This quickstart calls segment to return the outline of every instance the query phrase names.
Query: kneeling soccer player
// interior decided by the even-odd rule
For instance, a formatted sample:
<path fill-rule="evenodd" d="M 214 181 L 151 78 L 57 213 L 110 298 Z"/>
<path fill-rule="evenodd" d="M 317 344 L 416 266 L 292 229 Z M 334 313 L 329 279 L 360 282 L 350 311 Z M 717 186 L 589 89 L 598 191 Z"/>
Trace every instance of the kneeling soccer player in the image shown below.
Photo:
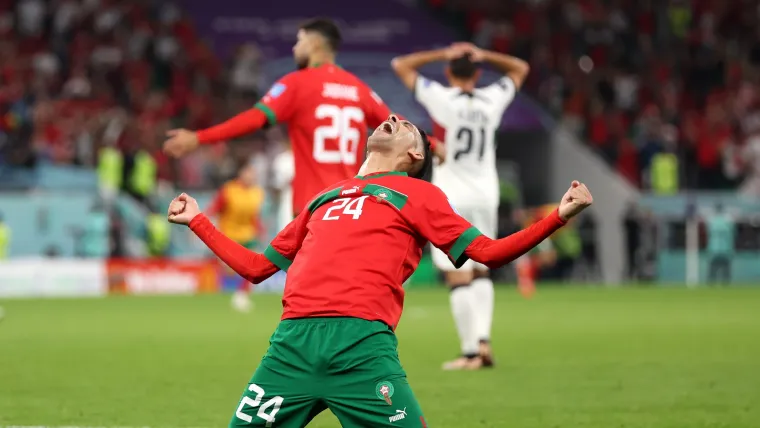
<path fill-rule="evenodd" d="M 529 228 L 498 241 L 486 237 L 455 212 L 441 190 L 420 178 L 429 176 L 431 164 L 429 141 L 415 126 L 392 115 L 368 139 L 368 156 L 363 175 L 337 183 L 315 198 L 303 212 L 275 237 L 263 255 L 248 250 L 222 235 L 199 210 L 196 201 L 184 193 L 170 203 L 168 217 L 170 222 L 187 225 L 208 247 L 237 273 L 256 284 L 282 269 L 288 272 L 283 299 L 283 319 L 271 338 L 269 348 L 243 394 L 229 426 L 236 427 L 302 427 L 323 410 L 330 409 L 344 427 L 426 427 L 426 422 L 398 358 L 395 330 L 402 312 L 404 293 L 402 285 L 419 263 L 423 247 L 429 241 L 447 253 L 457 267 L 470 258 L 495 269 L 523 254 L 593 202 L 586 186 L 574 181 L 555 212 Z"/>

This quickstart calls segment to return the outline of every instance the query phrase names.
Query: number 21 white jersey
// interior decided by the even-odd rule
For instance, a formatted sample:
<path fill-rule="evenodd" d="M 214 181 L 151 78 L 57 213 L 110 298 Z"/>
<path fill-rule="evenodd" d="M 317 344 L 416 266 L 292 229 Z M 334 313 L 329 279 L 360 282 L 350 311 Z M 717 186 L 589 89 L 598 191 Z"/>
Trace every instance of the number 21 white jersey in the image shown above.
<path fill-rule="evenodd" d="M 467 93 L 458 88 L 447 87 L 419 75 L 415 85 L 415 99 L 424 106 L 437 126 L 443 129 L 445 134 L 443 139 L 446 149 L 446 159 L 444 163 L 436 167 L 432 182 L 442 189 L 456 206 L 481 205 L 498 206 L 499 194 L 498 174 L 496 170 L 495 135 L 506 109 L 515 97 L 516 89 L 513 81 L 506 76 L 491 85 L 476 89 L 471 93 Z"/>

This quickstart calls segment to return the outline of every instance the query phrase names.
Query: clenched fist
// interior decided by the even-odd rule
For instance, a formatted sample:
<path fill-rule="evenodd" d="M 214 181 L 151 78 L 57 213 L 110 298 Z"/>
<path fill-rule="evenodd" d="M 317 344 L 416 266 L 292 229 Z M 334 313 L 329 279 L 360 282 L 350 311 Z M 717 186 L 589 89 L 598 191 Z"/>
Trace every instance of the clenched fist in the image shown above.
<path fill-rule="evenodd" d="M 593 198 L 590 192 L 586 186 L 578 181 L 573 181 L 570 187 L 561 200 L 558 210 L 559 215 L 562 220 L 566 221 L 578 214 L 593 203 Z"/>
<path fill-rule="evenodd" d="M 168 138 L 165 142 L 163 148 L 164 152 L 173 157 L 178 158 L 187 154 L 196 149 L 199 144 L 199 141 L 196 133 L 185 129 L 175 129 L 167 132 L 166 135 Z"/>
<path fill-rule="evenodd" d="M 195 216 L 201 213 L 198 203 L 195 199 L 184 193 L 182 193 L 170 203 L 168 211 L 168 221 L 171 223 L 186 225 L 190 223 Z"/>

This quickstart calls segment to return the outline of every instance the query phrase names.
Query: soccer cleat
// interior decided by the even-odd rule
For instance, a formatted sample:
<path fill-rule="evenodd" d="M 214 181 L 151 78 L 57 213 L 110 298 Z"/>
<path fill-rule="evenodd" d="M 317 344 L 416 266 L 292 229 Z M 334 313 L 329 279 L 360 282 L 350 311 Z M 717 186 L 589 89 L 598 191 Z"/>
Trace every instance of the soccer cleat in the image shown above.
<path fill-rule="evenodd" d="M 494 366 L 494 362 L 493 353 L 489 340 L 481 340 L 479 347 L 479 355 L 482 362 L 482 368 L 490 368 Z"/>
<path fill-rule="evenodd" d="M 247 312 L 251 311 L 252 303 L 247 293 L 243 291 L 239 290 L 234 293 L 232 299 L 232 305 L 234 309 L 240 312 Z"/>
<path fill-rule="evenodd" d="M 462 356 L 455 360 L 444 363 L 442 368 L 447 371 L 466 370 L 477 370 L 483 367 L 483 362 L 480 356 L 470 357 Z"/>

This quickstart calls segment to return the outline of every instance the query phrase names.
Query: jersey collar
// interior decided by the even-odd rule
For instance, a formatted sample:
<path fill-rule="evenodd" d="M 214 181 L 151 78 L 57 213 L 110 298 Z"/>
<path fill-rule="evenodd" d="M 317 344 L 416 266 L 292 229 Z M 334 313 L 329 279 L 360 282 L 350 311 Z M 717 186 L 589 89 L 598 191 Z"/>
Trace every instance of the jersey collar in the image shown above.
<path fill-rule="evenodd" d="M 318 63 L 314 65 L 309 67 L 310 68 L 318 68 L 323 66 L 324 65 L 333 65 L 337 68 L 341 69 L 344 68 L 340 65 L 336 63 Z"/>
<path fill-rule="evenodd" d="M 368 174 L 363 176 L 359 175 L 358 175 L 354 178 L 362 179 L 362 180 L 366 179 L 375 178 L 386 176 L 407 176 L 409 175 L 405 172 L 390 171 L 386 172 L 380 172 Z"/>

